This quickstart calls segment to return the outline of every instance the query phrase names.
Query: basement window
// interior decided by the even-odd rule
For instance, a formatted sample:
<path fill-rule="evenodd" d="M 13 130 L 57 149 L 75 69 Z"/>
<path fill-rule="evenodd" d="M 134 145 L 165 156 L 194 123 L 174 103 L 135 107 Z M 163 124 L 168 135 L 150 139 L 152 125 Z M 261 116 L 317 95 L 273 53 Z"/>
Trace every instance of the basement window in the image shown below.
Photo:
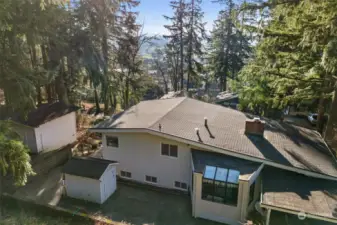
<path fill-rule="evenodd" d="M 178 157 L 178 147 L 177 145 L 163 144 L 162 142 L 161 147 L 161 154 L 164 155 L 174 157 Z"/>
<path fill-rule="evenodd" d="M 124 171 L 120 171 L 121 178 L 122 177 L 127 178 L 131 178 L 132 176 L 131 172 Z"/>
<path fill-rule="evenodd" d="M 187 184 L 183 182 L 175 181 L 175 186 L 174 184 L 175 188 L 177 188 L 187 190 Z"/>
<path fill-rule="evenodd" d="M 238 197 L 239 179 L 240 172 L 235 170 L 230 169 L 211 166 L 206 165 L 204 173 L 202 183 L 202 199 L 205 200 L 236 206 Z"/>
<path fill-rule="evenodd" d="M 119 142 L 118 137 L 108 136 L 106 136 L 106 142 L 107 146 L 111 147 L 115 147 L 118 148 L 119 146 Z"/>
<path fill-rule="evenodd" d="M 147 182 L 156 183 L 157 183 L 157 177 L 150 176 L 146 175 L 145 179 Z"/>

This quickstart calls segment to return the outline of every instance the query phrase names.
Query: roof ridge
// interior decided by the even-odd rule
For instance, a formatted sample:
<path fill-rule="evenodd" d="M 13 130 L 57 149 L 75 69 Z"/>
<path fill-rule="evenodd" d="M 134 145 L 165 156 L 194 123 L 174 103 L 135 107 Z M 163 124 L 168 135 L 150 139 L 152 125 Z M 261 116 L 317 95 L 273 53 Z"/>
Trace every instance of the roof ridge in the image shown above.
<path fill-rule="evenodd" d="M 152 126 L 158 122 L 163 118 L 174 109 L 183 102 L 187 99 L 189 98 L 187 97 L 179 97 L 177 98 L 182 98 L 182 99 L 179 103 L 175 105 L 171 108 L 162 116 L 156 120 L 149 126 L 146 128 L 151 128 Z M 164 98 L 163 100 L 165 100 Z"/>

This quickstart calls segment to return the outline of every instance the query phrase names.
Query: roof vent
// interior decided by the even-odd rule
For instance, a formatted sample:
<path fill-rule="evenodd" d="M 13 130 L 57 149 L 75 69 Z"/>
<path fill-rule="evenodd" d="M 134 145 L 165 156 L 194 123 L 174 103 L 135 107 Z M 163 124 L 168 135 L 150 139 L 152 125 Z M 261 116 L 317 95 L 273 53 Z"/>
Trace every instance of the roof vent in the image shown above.
<path fill-rule="evenodd" d="M 197 141 L 202 142 L 202 140 L 200 136 L 199 129 L 200 128 L 195 128 L 195 130 L 199 140 Z"/>
<path fill-rule="evenodd" d="M 254 135 L 263 136 L 264 132 L 265 125 L 265 121 L 262 121 L 259 117 L 255 117 L 252 119 L 248 119 L 246 120 L 245 129 L 245 134 L 249 134 Z"/>
<path fill-rule="evenodd" d="M 207 127 L 208 125 L 208 121 L 207 117 L 204 117 L 204 126 Z"/>

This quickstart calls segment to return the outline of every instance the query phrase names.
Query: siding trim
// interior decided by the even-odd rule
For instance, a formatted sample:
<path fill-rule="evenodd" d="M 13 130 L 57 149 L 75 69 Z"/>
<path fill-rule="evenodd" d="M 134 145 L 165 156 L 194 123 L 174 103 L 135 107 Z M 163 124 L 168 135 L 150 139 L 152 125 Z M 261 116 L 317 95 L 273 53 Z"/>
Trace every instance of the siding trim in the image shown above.
<path fill-rule="evenodd" d="M 189 145 L 192 145 L 197 147 L 207 149 L 219 153 L 251 161 L 261 163 L 277 168 L 289 171 L 295 172 L 306 175 L 311 177 L 320 178 L 337 181 L 337 177 L 307 170 L 295 167 L 291 167 L 280 164 L 267 160 L 262 159 L 252 156 L 246 155 L 229 150 L 200 143 L 183 138 L 176 136 L 164 133 L 150 129 L 144 128 L 121 128 L 115 129 L 103 128 L 90 128 L 89 130 L 90 132 L 111 133 L 146 133 L 162 137 L 169 139 Z"/>

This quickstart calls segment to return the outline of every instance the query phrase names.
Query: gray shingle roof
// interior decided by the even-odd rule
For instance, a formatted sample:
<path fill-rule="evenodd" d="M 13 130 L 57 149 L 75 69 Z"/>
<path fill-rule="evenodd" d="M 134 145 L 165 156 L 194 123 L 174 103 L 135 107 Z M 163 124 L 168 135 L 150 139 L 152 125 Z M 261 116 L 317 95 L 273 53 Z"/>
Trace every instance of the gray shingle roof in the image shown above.
<path fill-rule="evenodd" d="M 245 124 L 246 119 L 252 116 L 242 112 L 228 108 L 188 98 L 174 98 L 176 99 L 144 101 L 126 111 L 116 120 L 112 119 L 96 126 L 95 128 L 143 128 L 158 131 L 161 124 L 161 132 L 189 140 L 223 149 L 284 165 L 303 169 L 332 176 L 337 177 L 337 164 L 332 154 L 325 144 L 320 135 L 315 131 L 272 120 L 266 119 L 264 138 L 257 137 L 244 134 Z M 204 117 L 208 118 L 208 130 L 204 125 Z M 201 140 L 196 135 L 195 128 L 199 128 Z"/>
<path fill-rule="evenodd" d="M 309 177 L 294 172 L 286 171 L 266 166 L 263 170 L 262 174 L 263 184 L 262 183 L 263 190 L 262 203 L 268 205 L 290 210 L 297 212 L 303 211 L 309 214 L 333 219 L 337 221 L 337 185 L 335 181 L 332 181 Z"/>
<path fill-rule="evenodd" d="M 84 177 L 90 178 L 94 179 L 99 180 L 102 175 L 110 164 L 114 164 L 119 162 L 102 159 L 87 157 L 74 157 L 67 162 L 63 168 L 62 172 L 67 174 Z"/>

